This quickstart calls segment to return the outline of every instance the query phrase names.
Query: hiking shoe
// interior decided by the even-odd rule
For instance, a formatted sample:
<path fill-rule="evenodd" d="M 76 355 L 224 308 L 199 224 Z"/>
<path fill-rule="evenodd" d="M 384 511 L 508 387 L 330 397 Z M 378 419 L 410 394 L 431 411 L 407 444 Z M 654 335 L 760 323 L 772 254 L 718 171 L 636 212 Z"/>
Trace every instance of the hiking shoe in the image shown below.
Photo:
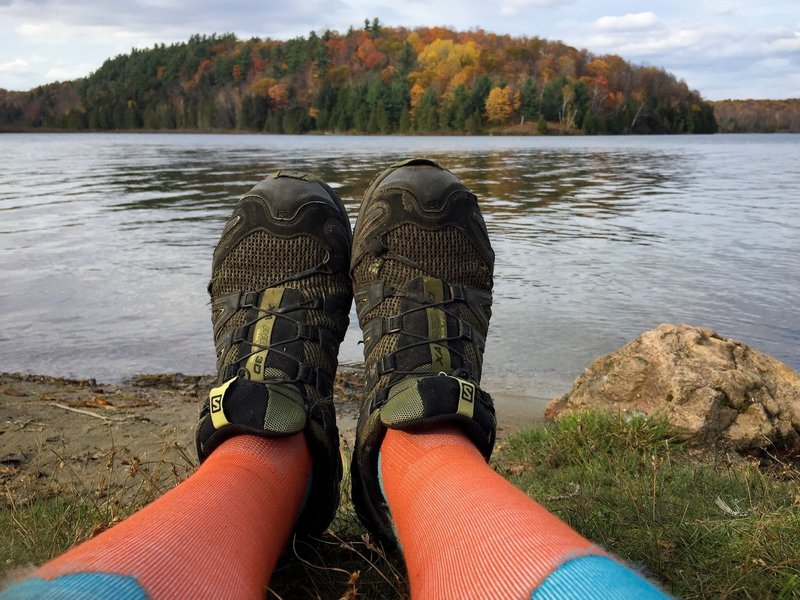
<path fill-rule="evenodd" d="M 459 426 L 488 460 L 494 446 L 496 423 L 491 396 L 479 388 L 483 353 L 491 313 L 494 255 L 476 197 L 451 173 L 430 160 L 414 159 L 394 165 L 374 179 L 364 197 L 356 225 L 351 266 L 358 317 L 363 332 L 366 369 L 365 396 L 361 408 L 352 467 L 353 502 L 364 525 L 385 542 L 394 543 L 394 533 L 379 479 L 378 453 L 387 428 L 413 431 L 436 428 L 450 423 Z"/>
<path fill-rule="evenodd" d="M 310 174 L 282 171 L 269 176 L 241 198 L 224 229 L 213 256 L 212 275 L 208 288 L 211 297 L 213 330 L 217 356 L 218 387 L 213 388 L 203 408 L 196 431 L 197 450 L 201 462 L 226 439 L 242 433 L 271 438 L 285 436 L 304 431 L 312 458 L 312 484 L 297 524 L 298 533 L 320 533 L 330 524 L 337 509 L 342 468 L 332 394 L 338 350 L 348 326 L 352 292 L 348 269 L 352 237 L 349 223 L 342 201 L 331 188 Z"/>

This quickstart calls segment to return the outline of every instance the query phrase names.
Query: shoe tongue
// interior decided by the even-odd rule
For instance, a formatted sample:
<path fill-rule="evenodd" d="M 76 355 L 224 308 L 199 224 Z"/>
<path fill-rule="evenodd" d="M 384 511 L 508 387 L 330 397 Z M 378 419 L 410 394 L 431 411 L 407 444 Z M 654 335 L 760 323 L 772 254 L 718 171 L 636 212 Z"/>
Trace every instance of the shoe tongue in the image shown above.
<path fill-rule="evenodd" d="M 264 369 L 263 377 L 258 381 L 262 381 L 265 383 L 279 383 L 284 382 L 291 379 L 288 374 L 281 370 L 273 367 L 268 367 Z"/>
<path fill-rule="evenodd" d="M 261 433 L 284 435 L 301 431 L 305 426 L 307 417 L 303 397 L 293 384 L 287 383 L 256 382 L 238 377 L 222 387 L 212 391 L 210 396 L 211 412 L 220 412 L 225 416 L 216 418 L 215 429 L 225 424 L 243 425 Z M 212 422 L 215 420 L 212 414 Z"/>
<path fill-rule="evenodd" d="M 403 425 L 447 415 L 473 419 L 478 387 L 474 383 L 449 375 L 420 373 L 420 375 L 405 378 L 388 389 L 385 403 L 381 408 L 381 419 L 385 426 L 402 428 Z"/>
<path fill-rule="evenodd" d="M 428 276 L 422 276 L 410 279 L 403 288 L 405 292 L 422 296 L 433 302 L 440 302 L 444 300 L 447 294 L 446 291 L 449 287 L 447 283 L 441 279 Z"/>

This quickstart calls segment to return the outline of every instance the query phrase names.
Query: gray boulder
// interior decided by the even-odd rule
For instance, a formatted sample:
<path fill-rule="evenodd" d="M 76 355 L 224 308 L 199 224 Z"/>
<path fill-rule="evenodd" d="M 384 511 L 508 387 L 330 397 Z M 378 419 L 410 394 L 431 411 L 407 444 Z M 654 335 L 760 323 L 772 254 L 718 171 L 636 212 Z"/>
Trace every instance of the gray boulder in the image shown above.
<path fill-rule="evenodd" d="M 704 445 L 715 445 L 741 451 L 770 446 L 800 448 L 800 375 L 785 364 L 740 342 L 722 338 L 709 328 L 665 324 L 643 334 L 617 351 L 597 359 L 575 382 L 570 392 L 549 402 L 544 415 L 551 420 L 575 411 L 597 410 L 665 416 L 679 434 L 692 441 Z"/>

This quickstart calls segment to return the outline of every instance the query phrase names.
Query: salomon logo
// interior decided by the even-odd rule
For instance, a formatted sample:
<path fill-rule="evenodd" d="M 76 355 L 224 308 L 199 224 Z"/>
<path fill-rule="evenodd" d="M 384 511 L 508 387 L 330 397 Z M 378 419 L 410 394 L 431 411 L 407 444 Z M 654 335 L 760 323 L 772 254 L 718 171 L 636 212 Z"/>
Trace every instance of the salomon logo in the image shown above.
<path fill-rule="evenodd" d="M 458 379 L 460 389 L 459 394 L 459 399 L 457 413 L 470 418 L 474 417 L 475 403 L 474 403 L 476 392 L 475 384 Z"/>
<path fill-rule="evenodd" d="M 460 387 L 461 388 L 460 401 L 468 403 L 474 403 L 475 388 L 473 384 L 461 384 Z"/>

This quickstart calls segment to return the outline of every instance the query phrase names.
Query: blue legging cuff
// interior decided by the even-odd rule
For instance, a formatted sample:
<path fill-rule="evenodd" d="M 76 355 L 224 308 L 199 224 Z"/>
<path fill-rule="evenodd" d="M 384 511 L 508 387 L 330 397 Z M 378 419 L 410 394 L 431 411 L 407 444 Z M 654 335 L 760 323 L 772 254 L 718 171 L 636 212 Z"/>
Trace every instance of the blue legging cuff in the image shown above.
<path fill-rule="evenodd" d="M 531 595 L 532 600 L 580 599 L 591 598 L 621 600 L 626 599 L 651 600 L 668 598 L 670 597 L 637 573 L 614 560 L 603 556 L 589 555 L 570 560 L 561 565 L 546 578 Z"/>
<path fill-rule="evenodd" d="M 0 600 L 32 600 L 36 599 L 69 600 L 147 600 L 147 594 L 134 578 L 127 576 L 109 573 L 82 572 L 64 575 L 48 580 L 37 577 L 32 577 L 15 584 L 0 592 Z"/>

